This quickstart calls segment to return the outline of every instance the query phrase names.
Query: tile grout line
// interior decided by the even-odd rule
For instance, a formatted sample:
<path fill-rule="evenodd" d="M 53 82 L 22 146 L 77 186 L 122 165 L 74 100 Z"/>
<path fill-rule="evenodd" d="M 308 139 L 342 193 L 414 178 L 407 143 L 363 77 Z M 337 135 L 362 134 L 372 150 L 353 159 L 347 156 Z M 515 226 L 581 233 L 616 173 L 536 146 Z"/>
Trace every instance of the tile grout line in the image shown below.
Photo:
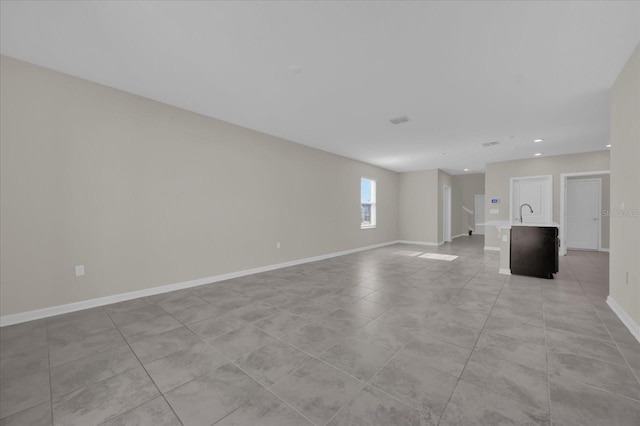
<path fill-rule="evenodd" d="M 355 379 L 364 384 L 358 393 L 351 398 L 344 404 L 334 414 L 325 424 L 325 425 L 331 422 L 354 398 L 358 396 L 363 389 L 369 385 L 391 398 L 415 410 L 415 408 L 403 401 L 372 385 L 371 386 L 371 382 L 375 376 L 391 362 L 395 357 L 415 336 L 418 332 L 414 333 L 414 335 L 410 338 L 396 351 L 394 353 L 386 363 L 381 367 L 366 381 L 361 380 L 361 379 L 354 376 L 350 373 L 345 371 L 340 368 L 329 363 L 320 357 L 323 354 L 327 352 L 339 344 L 347 338 L 352 337 L 356 337 L 347 335 L 345 333 L 339 332 L 344 335 L 333 345 L 321 352 L 316 356 L 287 342 L 283 341 L 285 343 L 293 347 L 310 356 L 314 359 L 323 363 L 331 368 L 335 369 L 340 372 L 349 376 L 354 379 Z M 270 388 L 281 382 L 299 369 L 296 370 L 287 375 L 272 385 L 271 384 Z M 370 320 L 367 324 L 368 324 L 374 320 Z M 356 300 L 363 300 L 361 298 Z M 392 308 L 388 308 L 387 311 L 390 309 Z M 363 328 L 363 326 L 358 328 Z"/>
<path fill-rule="evenodd" d="M 270 336 L 277 341 L 295 349 L 311 357 L 312 359 L 283 377 L 269 387 L 266 387 L 254 377 L 239 366 L 236 362 L 238 358 L 263 348 L 273 342 L 268 343 L 239 354 L 232 359 L 232 358 L 222 353 L 220 355 L 228 361 L 223 365 L 231 363 L 266 390 L 290 407 L 297 413 L 314 425 L 319 426 L 310 420 L 296 409 L 293 406 L 273 392 L 270 388 L 292 375 L 296 371 L 306 365 L 313 360 L 317 360 L 350 376 L 361 382 L 361 380 L 335 367 L 318 357 L 267 332 L 252 324 L 247 322 L 245 326 L 250 325 Z M 179 388 L 212 372 L 211 370 L 176 387 L 175 389 Z M 202 340 L 206 344 L 217 350 L 210 342 L 203 339 L 196 334 L 196 336 Z M 241 407 L 239 407 L 237 408 L 220 419 L 215 422 L 217 423 Z M 347 336 L 341 333 L 343 335 L 336 344 L 337 345 Z M 328 349 L 322 352 L 323 353 L 335 346 L 335 344 Z M 313 322 L 302 325 L 301 329 L 304 325 L 313 324 Z M 295 332 L 297 330 L 293 330 L 287 334 Z"/>
<path fill-rule="evenodd" d="M 447 401 L 445 405 L 441 415 L 438 420 L 438 425 L 439 425 L 446 412 L 448 408 L 454 393 L 458 386 L 461 380 L 463 374 L 467 367 L 469 361 L 474 352 L 478 342 L 484 330 L 495 305 L 503 289 L 506 282 L 506 278 L 500 287 L 500 291 L 495 299 L 491 309 L 487 315 L 487 318 L 484 323 L 482 328 L 475 341 L 474 346 L 471 350 L 463 368 L 457 378 L 456 384 Z M 467 283 L 463 288 L 479 273 L 478 271 Z"/>
<path fill-rule="evenodd" d="M 357 393 L 359 394 L 365 387 L 370 386 L 380 391 L 398 401 L 402 402 L 403 404 L 415 409 L 415 408 L 405 402 L 400 400 L 384 391 L 376 387 L 371 383 L 373 380 L 396 356 L 409 342 L 413 340 L 413 339 L 417 333 L 417 331 L 411 338 L 395 351 L 393 355 L 386 361 L 382 367 L 381 367 L 366 381 L 356 378 L 358 380 L 365 383 L 364 387 Z M 325 424 L 330 423 L 338 414 L 345 407 L 358 395 L 356 395 L 345 403 Z M 355 378 L 356 377 L 352 375 L 335 366 L 334 366 L 323 360 L 322 361 L 326 364 L 334 368 Z M 334 347 L 332 347 L 322 352 L 325 353 Z"/>
<path fill-rule="evenodd" d="M 404 401 L 403 401 L 396 397 L 377 387 L 371 383 L 376 376 L 387 366 L 388 366 L 401 350 L 405 348 L 409 343 L 413 341 L 420 332 L 421 331 L 417 331 L 393 354 L 389 360 L 372 375 L 366 383 L 365 386 L 370 386 L 384 394 L 389 397 L 421 413 L 422 414 L 421 410 L 416 408 Z M 341 411 L 351 402 L 352 398 L 351 400 L 341 407 L 327 423 L 327 424 L 331 422 L 339 413 Z M 461 291 L 465 286 L 459 288 L 449 300 L 447 303 L 443 304 L 443 306 L 447 305 L 451 299 Z M 443 372 L 437 369 L 433 369 L 444 374 L 454 377 L 448 373 Z M 470 278 L 466 283 L 470 282 L 477 273 L 470 277 Z M 445 407 L 442 412 L 443 415 L 445 411 L 449 401 L 445 405 Z M 442 415 L 438 415 L 438 424 L 442 416 Z M 431 409 L 428 409 L 430 413 L 435 414 Z M 415 274 L 420 271 L 416 271 L 414 274 L 410 274 L 410 276 Z M 459 381 L 459 376 L 456 380 Z M 453 390 L 450 397 L 453 393 Z M 440 274 L 443 275 L 444 273 Z M 457 381 L 456 384 L 457 387 Z"/>
<path fill-rule="evenodd" d="M 164 394 L 153 379 L 146 368 L 137 355 L 131 346 L 111 317 L 111 315 L 105 310 L 108 317 L 129 348 L 129 349 L 147 375 L 149 379 L 153 384 L 156 388 L 160 395 L 171 410 L 180 423 L 184 425 L 182 421 L 166 398 Z M 107 421 L 132 411 L 137 408 L 151 401 L 158 397 L 154 397 L 131 409 L 119 414 L 115 416 L 110 417 Z"/>
<path fill-rule="evenodd" d="M 549 423 L 553 426 L 553 414 L 551 400 L 551 385 L 550 381 L 549 360 L 549 350 L 547 340 L 547 326 L 546 315 L 545 310 L 544 289 L 542 289 L 543 294 L 542 303 L 543 327 L 544 336 L 545 358 L 545 367 L 547 382 L 547 394 L 549 405 Z"/>
<path fill-rule="evenodd" d="M 622 356 L 635 378 L 634 372 L 621 350 L 620 350 L 619 345 L 612 335 L 609 329 L 590 299 L 582 286 L 580 279 L 576 278 L 570 267 L 569 272 L 575 281 L 579 286 L 582 292 L 587 299 L 589 305 L 595 312 L 611 339 L 611 341 L 606 340 L 584 335 L 579 333 L 575 333 L 562 330 L 550 329 L 552 331 L 559 332 L 563 332 L 568 334 L 590 338 L 608 343 L 613 343 L 621 356 Z M 597 386 L 571 379 L 567 379 L 572 382 L 610 394 L 616 397 L 620 397 L 635 402 L 640 402 L 640 399 L 634 399 L 627 396 L 616 393 L 606 389 L 601 388 Z M 618 364 L 592 357 L 586 356 L 579 354 L 572 354 L 582 357 L 617 366 L 622 366 Z M 546 331 L 547 327 L 545 322 L 545 343 L 546 341 Z"/>
<path fill-rule="evenodd" d="M 50 411 L 51 425 L 54 425 L 53 402 L 53 396 L 51 370 L 51 361 L 49 341 L 49 325 L 47 320 L 45 320 L 45 329 L 46 337 L 47 353 L 48 369 L 49 381 L 50 403 Z"/>
<path fill-rule="evenodd" d="M 633 368 L 630 364 L 627 358 L 624 353 L 620 348 L 619 344 L 614 338 L 606 323 L 603 321 L 601 316 L 597 309 L 593 305 L 593 303 L 589 300 L 590 305 L 595 312 L 605 329 L 609 335 L 617 350 L 624 360 L 627 367 L 628 367 L 632 374 L 636 379 L 638 386 L 640 386 L 640 377 L 637 376 Z M 578 280 L 580 286 L 582 289 L 582 283 Z M 619 395 L 615 393 L 611 392 L 615 395 Z M 599 390 L 601 388 L 595 387 Z M 607 361 L 599 360 L 605 362 Z M 638 399 L 640 402 L 640 397 Z"/>
<path fill-rule="evenodd" d="M 264 330 L 263 330 L 249 322 L 245 321 L 248 324 L 244 325 L 246 326 L 250 325 L 259 330 L 260 330 L 266 334 L 280 342 L 281 342 L 298 350 L 299 350 L 304 353 L 319 361 L 320 361 L 333 368 L 335 368 L 335 367 L 327 363 L 323 360 L 318 358 L 311 354 L 294 346 L 287 342 L 271 334 Z M 216 349 L 216 348 L 212 346 L 210 342 L 203 339 L 192 331 L 192 330 L 188 328 L 188 325 L 183 323 L 172 315 L 171 313 L 167 312 L 167 314 L 173 317 L 192 333 L 206 344 L 214 349 Z M 222 353 L 221 354 L 228 362 L 226 363 L 231 363 L 235 365 L 242 371 L 250 377 L 255 381 L 261 385 L 263 385 L 262 384 L 241 368 L 236 364 L 234 359 L 229 358 L 229 357 Z M 260 347 L 252 349 L 248 351 L 242 353 L 237 356 L 239 357 L 245 355 L 254 351 L 262 348 L 271 343 L 267 343 L 265 344 L 260 346 Z M 211 373 L 211 371 L 208 371 L 208 372 L 192 379 L 187 382 L 180 385 L 175 388 L 177 388 L 186 385 L 186 384 L 191 382 L 204 376 Z M 294 372 L 298 370 L 296 369 L 281 379 L 280 381 L 285 379 L 285 378 L 290 376 Z M 164 394 L 158 389 L 163 397 L 172 410 L 173 412 L 173 408 L 166 400 L 166 398 L 164 398 Z M 337 344 L 347 336 L 343 334 L 345 333 L 340 333 L 345 337 L 343 337 L 335 344 Z M 304 326 L 309 324 L 313 324 L 315 322 L 313 322 L 304 324 L 299 328 L 305 327 Z M 161 307 L 162 309 L 162 307 L 155 302 L 151 300 L 150 302 L 155 304 Z M 139 359 L 138 360 L 145 370 L 146 372 L 146 369 Z M 276 396 L 277 397 L 270 389 L 266 388 L 264 389 L 266 389 Z M 300 413 L 304 419 L 305 418 L 310 421 L 308 418 Z M 293 330 L 288 333 L 287 334 L 291 333 L 300 329 L 295 329 L 297 330 Z M 279 309 L 283 311 L 289 312 L 291 311 L 287 311 L 276 307 L 278 309 Z M 291 405 L 286 402 L 287 401 L 282 401 L 284 402 L 289 406 Z M 290 407 L 293 409 L 297 412 L 298 412 L 294 407 Z M 157 386 L 151 377 L 152 382 Z M 174 414 L 179 418 L 175 412 L 174 410 Z M 312 421 L 311 423 L 315 425 L 314 421 L 313 423 Z M 125 343 L 126 341 L 128 345 L 128 343 L 125 338 Z M 290 294 L 296 295 L 292 293 L 288 293 Z M 133 349 L 131 347 L 131 349 L 133 353 Z M 239 294 L 242 294 L 246 296 L 246 295 L 242 293 Z M 225 314 L 220 314 L 222 315 L 217 315 L 220 316 Z M 291 313 L 294 315 L 297 315 L 293 313 Z M 360 379 L 357 379 L 356 377 L 356 379 L 360 381 Z M 228 413 L 227 415 L 228 415 L 232 413 Z M 221 420 L 220 418 L 217 422 Z M 257 303 L 255 300 L 254 303 Z M 213 318 L 208 318 L 208 319 L 212 319 Z M 226 334 L 228 333 L 224 333 L 223 335 Z M 278 399 L 281 399 L 279 396 Z M 327 314 L 330 315 L 331 313 Z M 215 318 L 216 316 L 212 317 Z M 120 332 L 119 328 L 118 331 Z M 233 329 L 231 332 L 234 331 Z M 203 319 L 206 320 L 208 320 L 207 319 Z M 237 358 L 238 357 L 234 358 L 237 359 Z M 302 368 L 302 367 L 303 366 L 299 367 Z M 149 336 L 152 337 L 154 336 Z M 135 356 L 135 351 L 134 354 Z M 137 359 L 137 354 L 136 357 Z M 306 362 L 305 365 L 307 364 Z"/>
<path fill-rule="evenodd" d="M 312 421 L 299 411 L 292 405 L 275 393 L 269 388 L 274 387 L 276 383 L 275 383 L 268 387 L 265 386 L 253 376 L 245 370 L 234 361 L 230 361 L 230 362 L 259 385 L 263 387 L 264 390 L 268 392 L 275 397 L 284 404 L 289 407 L 306 420 L 311 424 L 317 426 L 323 426 L 316 423 Z M 283 379 L 288 377 L 296 371 L 301 368 L 302 368 L 313 360 L 309 360 L 297 369 L 286 375 Z M 241 408 L 240 406 L 215 422 L 214 424 L 218 423 L 231 414 Z"/>
<path fill-rule="evenodd" d="M 100 311 L 104 311 L 104 312 L 112 323 L 115 329 L 120 335 L 123 338 L 124 344 L 119 344 L 115 346 L 107 348 L 86 356 L 59 364 L 52 368 L 55 368 L 75 362 L 85 360 L 88 358 L 105 353 L 116 348 L 128 346 L 126 340 L 117 327 L 113 322 L 107 312 L 100 308 Z M 128 369 L 116 374 L 111 376 L 88 384 L 82 387 L 76 388 L 69 391 L 59 396 L 59 397 L 63 397 L 79 390 L 84 387 L 93 385 L 104 381 L 124 373 L 132 369 Z M 101 332 L 90 334 L 92 335 L 101 333 Z M 125 412 L 131 411 L 130 409 Z"/>
<path fill-rule="evenodd" d="M 322 363 L 329 367 L 338 371 L 364 384 L 357 394 L 343 405 L 325 424 L 329 423 L 336 415 L 356 397 L 368 383 L 329 363 L 319 356 L 330 350 L 337 345 L 350 336 L 337 330 L 327 327 L 328 328 L 341 334 L 342 336 L 337 340 L 335 344 L 319 353 L 317 356 L 282 339 L 286 335 L 294 333 L 306 325 L 315 324 L 322 326 L 316 322 L 341 309 L 339 308 L 318 319 L 306 323 L 295 329 L 290 331 L 279 337 L 277 337 L 256 326 L 253 326 L 264 332 L 278 341 L 303 353 L 311 358 L 310 360 L 281 378 L 268 387 L 266 387 L 249 373 L 237 364 L 235 360 L 242 356 L 258 350 L 268 345 L 269 343 L 241 354 L 233 360 L 230 360 L 235 366 L 248 376 L 250 377 L 279 400 L 288 406 L 312 424 L 317 426 L 321 426 L 307 418 L 304 414 L 300 412 L 292 405 L 275 393 L 273 392 L 272 388 L 292 375 L 297 371 L 307 365 L 314 360 Z M 226 415 L 215 423 L 219 422 L 224 418 L 233 413 L 236 409 Z M 354 300 L 354 303 L 362 299 L 362 298 Z M 368 320 L 367 324 L 372 321 L 373 320 Z M 292 313 L 294 315 L 298 314 Z"/>

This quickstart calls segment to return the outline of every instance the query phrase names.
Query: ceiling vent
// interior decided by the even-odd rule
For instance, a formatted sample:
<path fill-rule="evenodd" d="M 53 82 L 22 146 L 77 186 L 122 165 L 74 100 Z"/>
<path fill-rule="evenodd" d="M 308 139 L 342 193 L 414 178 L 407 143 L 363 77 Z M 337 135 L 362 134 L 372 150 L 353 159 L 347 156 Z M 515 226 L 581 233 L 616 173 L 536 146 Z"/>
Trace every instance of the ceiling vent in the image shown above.
<path fill-rule="evenodd" d="M 493 141 L 491 142 L 483 143 L 482 146 L 487 147 L 498 145 L 501 143 L 498 141 Z"/>
<path fill-rule="evenodd" d="M 410 119 L 406 116 L 402 116 L 390 120 L 391 123 L 395 125 L 396 125 L 410 121 L 408 120 Z"/>

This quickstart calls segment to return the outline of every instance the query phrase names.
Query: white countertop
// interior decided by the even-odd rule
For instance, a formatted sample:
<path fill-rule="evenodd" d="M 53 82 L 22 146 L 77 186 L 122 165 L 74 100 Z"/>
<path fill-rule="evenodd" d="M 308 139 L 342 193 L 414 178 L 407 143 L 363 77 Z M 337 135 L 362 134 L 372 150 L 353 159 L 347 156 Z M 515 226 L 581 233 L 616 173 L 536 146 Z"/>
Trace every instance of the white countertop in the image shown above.
<path fill-rule="evenodd" d="M 483 225 L 488 226 L 495 226 L 499 229 L 509 229 L 513 226 L 519 226 L 540 227 L 559 227 L 559 224 L 554 222 L 546 223 L 531 223 L 523 222 L 525 223 L 515 222 L 512 223 L 507 220 L 495 220 L 493 221 L 489 221 L 484 223 Z"/>

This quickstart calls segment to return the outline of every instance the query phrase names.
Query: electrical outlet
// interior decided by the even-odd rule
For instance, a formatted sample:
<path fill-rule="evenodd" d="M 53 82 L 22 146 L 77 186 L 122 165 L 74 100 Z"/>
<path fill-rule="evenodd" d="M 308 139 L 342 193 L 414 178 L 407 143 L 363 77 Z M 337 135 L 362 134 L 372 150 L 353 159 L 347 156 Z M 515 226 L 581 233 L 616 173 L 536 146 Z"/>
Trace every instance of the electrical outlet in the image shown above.
<path fill-rule="evenodd" d="M 75 266 L 75 273 L 77 277 L 86 275 L 85 274 L 85 269 L 84 265 L 79 265 Z"/>
<path fill-rule="evenodd" d="M 281 243 L 279 242 L 276 243 L 276 248 L 279 249 L 281 248 Z"/>
<path fill-rule="evenodd" d="M 499 209 L 490 209 L 490 214 L 499 214 Z"/>
<path fill-rule="evenodd" d="M 502 237 L 502 241 L 505 242 L 509 241 L 508 240 L 508 239 L 507 235 L 503 235 Z"/>

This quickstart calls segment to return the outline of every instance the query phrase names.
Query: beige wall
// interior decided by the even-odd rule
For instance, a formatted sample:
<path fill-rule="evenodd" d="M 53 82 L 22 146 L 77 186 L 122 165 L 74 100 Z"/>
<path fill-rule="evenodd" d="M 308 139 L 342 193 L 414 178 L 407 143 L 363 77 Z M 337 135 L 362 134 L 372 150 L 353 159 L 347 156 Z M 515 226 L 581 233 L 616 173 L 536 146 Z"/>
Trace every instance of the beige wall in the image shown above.
<path fill-rule="evenodd" d="M 610 252 L 610 295 L 624 310 L 636 324 L 640 324 L 640 217 L 637 215 L 640 208 L 640 46 L 639 44 L 617 78 L 611 90 L 611 208 L 636 214 L 635 216 L 615 216 L 611 218 Z M 640 336 L 640 330 L 636 330 L 636 337 Z"/>
<path fill-rule="evenodd" d="M 487 164 L 485 168 L 485 191 L 486 199 L 499 198 L 500 204 L 491 206 L 485 205 L 485 221 L 500 220 L 509 220 L 510 191 L 510 178 L 515 177 L 546 175 L 553 175 L 553 221 L 560 223 L 560 174 L 565 173 L 573 173 L 609 170 L 609 150 L 593 152 L 537 158 L 491 163 Z M 492 247 L 499 247 L 498 233 L 495 227 L 487 226 L 485 230 L 485 246 Z M 489 214 L 490 209 L 499 209 L 499 214 Z"/>
<path fill-rule="evenodd" d="M 602 210 L 608 210 L 610 207 L 610 175 L 606 174 L 600 175 L 590 175 L 574 177 L 568 177 L 567 181 L 573 180 L 588 179 L 594 178 L 597 179 L 601 179 L 601 205 Z M 610 216 L 601 214 L 601 240 L 600 244 L 601 248 L 606 249 L 610 247 L 609 243 L 610 237 L 609 239 Z"/>
<path fill-rule="evenodd" d="M 464 234 L 468 234 L 469 226 L 475 228 L 475 215 L 467 213 L 463 208 L 463 206 L 472 211 L 475 211 L 475 195 L 482 195 L 485 191 L 485 181 L 484 174 L 466 174 L 464 175 L 457 175 L 453 176 L 453 190 L 452 211 L 453 221 L 452 232 L 453 236 Z"/>
<path fill-rule="evenodd" d="M 438 243 L 438 213 L 439 209 L 438 170 L 427 170 L 425 171 L 402 173 L 399 178 L 399 239 L 418 242 Z"/>
<path fill-rule="evenodd" d="M 2 56 L 1 61 L 1 223 L 1 314 L 5 315 L 232 272 L 396 240 L 398 236 L 398 174 L 156 102 Z M 361 175 L 377 179 L 377 229 L 360 230 L 359 203 Z M 76 279 L 73 266 L 83 264 L 87 275 Z"/>

